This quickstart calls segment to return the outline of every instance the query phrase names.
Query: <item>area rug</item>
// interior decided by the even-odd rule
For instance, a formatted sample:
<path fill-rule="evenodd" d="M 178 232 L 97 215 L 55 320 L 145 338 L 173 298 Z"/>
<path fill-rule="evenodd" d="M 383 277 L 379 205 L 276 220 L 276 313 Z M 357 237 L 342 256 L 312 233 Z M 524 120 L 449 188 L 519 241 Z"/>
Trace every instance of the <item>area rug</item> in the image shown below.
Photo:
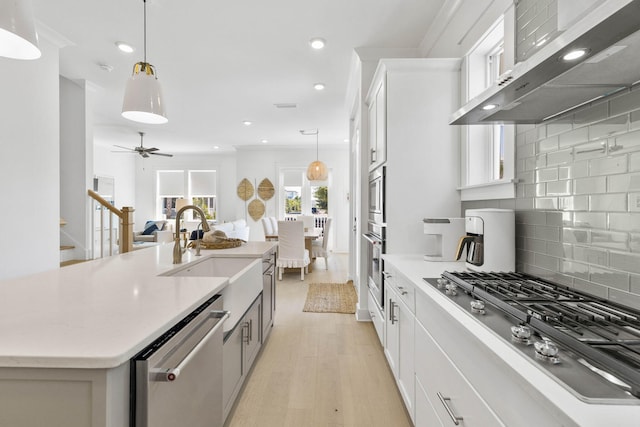
<path fill-rule="evenodd" d="M 303 312 L 330 313 L 340 313 L 351 314 L 355 313 L 357 297 L 352 281 L 344 283 L 310 283 Z"/>

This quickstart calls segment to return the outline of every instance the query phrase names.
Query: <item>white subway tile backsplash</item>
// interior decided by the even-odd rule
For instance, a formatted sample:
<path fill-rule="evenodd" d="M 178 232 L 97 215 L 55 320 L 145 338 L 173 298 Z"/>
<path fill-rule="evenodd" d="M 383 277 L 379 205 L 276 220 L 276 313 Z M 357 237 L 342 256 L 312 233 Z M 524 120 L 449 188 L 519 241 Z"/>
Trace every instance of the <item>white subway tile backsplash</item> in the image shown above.
<path fill-rule="evenodd" d="M 589 161 L 578 161 L 568 166 L 569 170 L 569 178 L 578 178 L 585 177 L 589 176 Z"/>
<path fill-rule="evenodd" d="M 559 139 L 557 135 L 552 137 L 546 138 L 537 142 L 537 153 L 544 153 L 553 151 L 557 151 L 559 146 Z"/>
<path fill-rule="evenodd" d="M 602 266 L 607 266 L 609 258 L 606 250 L 601 249 L 582 246 L 573 246 L 573 259 L 584 262 L 590 264 L 594 264 Z"/>
<path fill-rule="evenodd" d="M 547 165 L 550 166 L 554 165 L 567 164 L 573 161 L 573 149 L 569 149 L 565 150 L 559 151 L 547 154 Z"/>
<path fill-rule="evenodd" d="M 579 263 L 574 261 L 566 260 L 561 261 L 560 272 L 564 274 L 585 280 L 589 280 L 589 267 L 587 264 Z"/>
<path fill-rule="evenodd" d="M 608 150 L 611 155 L 626 153 L 636 152 L 640 152 L 640 131 L 636 131 L 629 133 L 615 137 L 614 141 L 610 142 L 609 145 Z"/>
<path fill-rule="evenodd" d="M 626 233 L 607 231 L 595 230 L 591 230 L 591 245 L 605 248 L 621 250 L 626 250 L 628 247 L 629 239 L 629 235 Z"/>
<path fill-rule="evenodd" d="M 584 194 L 603 193 L 607 193 L 607 177 L 603 176 L 601 177 L 597 177 L 574 179 L 574 185 L 573 190 L 576 195 Z"/>
<path fill-rule="evenodd" d="M 640 253 L 640 233 L 630 233 L 630 238 L 629 245 L 631 252 L 636 253 Z"/>
<path fill-rule="evenodd" d="M 615 268 L 613 269 L 629 272 L 640 274 L 640 254 L 635 254 L 623 252 L 613 252 L 613 250 L 610 254 L 610 267 Z"/>
<path fill-rule="evenodd" d="M 590 281 L 596 283 L 607 286 L 607 287 L 628 292 L 630 290 L 629 279 L 629 274 L 612 270 L 604 269 L 592 266 L 589 267 L 590 273 Z"/>
<path fill-rule="evenodd" d="M 608 288 L 605 286 L 597 284 L 584 280 L 578 279 L 574 279 L 573 285 L 572 287 L 579 290 L 586 292 L 597 297 L 608 299 Z"/>
<path fill-rule="evenodd" d="M 547 124 L 547 136 L 557 135 L 563 133 L 570 131 L 573 127 L 572 123 L 568 123 L 563 121 L 558 121 Z"/>
<path fill-rule="evenodd" d="M 559 147 L 561 148 L 573 146 L 590 141 L 589 140 L 588 135 L 588 127 L 581 127 L 565 133 L 559 135 Z"/>
<path fill-rule="evenodd" d="M 631 231 L 640 232 L 640 213 L 608 213 L 609 221 L 609 229 L 612 230 L 633 232 Z"/>
<path fill-rule="evenodd" d="M 627 194 L 621 193 L 617 194 L 609 194 L 589 195 L 589 210 L 592 211 L 615 212 L 623 212 L 627 211 Z"/>
<path fill-rule="evenodd" d="M 628 210 L 631 212 L 640 212 L 640 193 L 629 193 L 628 196 Z"/>
<path fill-rule="evenodd" d="M 573 226 L 577 228 L 602 229 L 607 229 L 607 214 L 603 212 L 598 213 L 586 212 L 575 212 L 573 216 L 574 220 Z"/>
<path fill-rule="evenodd" d="M 589 138 L 592 140 L 600 139 L 604 138 L 627 131 L 629 127 L 629 115 L 622 115 L 606 120 L 592 124 L 589 129 Z"/>
<path fill-rule="evenodd" d="M 622 155 L 624 156 L 609 157 L 590 160 L 590 176 L 606 175 L 610 175 L 623 173 L 627 172 L 627 155 Z"/>
<path fill-rule="evenodd" d="M 640 309 L 640 297 L 639 295 L 626 292 L 616 289 L 610 288 L 608 298 L 612 301 L 626 306 L 635 308 L 636 309 Z"/>
<path fill-rule="evenodd" d="M 560 197 L 558 199 L 558 209 L 569 211 L 584 211 L 588 210 L 589 204 L 589 196 L 583 195 L 576 195 L 578 196 Z"/>
<path fill-rule="evenodd" d="M 547 196 L 566 196 L 571 194 L 572 182 L 571 180 L 566 180 L 562 181 L 547 182 Z"/>
<path fill-rule="evenodd" d="M 640 173 L 633 173 L 629 174 L 611 175 L 608 179 L 608 183 L 607 188 L 609 192 L 627 192 L 640 191 Z"/>
<path fill-rule="evenodd" d="M 629 171 L 633 172 L 636 171 L 640 171 L 640 153 L 635 153 L 630 155 L 629 156 Z"/>
<path fill-rule="evenodd" d="M 546 226 L 535 226 L 535 237 L 542 240 L 556 242 L 560 242 L 560 228 L 556 227 Z"/>
<path fill-rule="evenodd" d="M 540 182 L 558 181 L 558 168 L 547 168 L 545 169 L 539 169 L 535 171 L 535 182 L 539 183 Z"/>
<path fill-rule="evenodd" d="M 582 229 L 574 229 L 566 227 L 562 229 L 561 237 L 563 243 L 580 244 L 590 244 L 590 235 L 591 231 Z"/>
<path fill-rule="evenodd" d="M 546 197 L 542 198 L 536 198 L 534 202 L 535 204 L 535 209 L 544 210 L 554 209 L 558 209 L 558 199 L 554 197 Z"/>

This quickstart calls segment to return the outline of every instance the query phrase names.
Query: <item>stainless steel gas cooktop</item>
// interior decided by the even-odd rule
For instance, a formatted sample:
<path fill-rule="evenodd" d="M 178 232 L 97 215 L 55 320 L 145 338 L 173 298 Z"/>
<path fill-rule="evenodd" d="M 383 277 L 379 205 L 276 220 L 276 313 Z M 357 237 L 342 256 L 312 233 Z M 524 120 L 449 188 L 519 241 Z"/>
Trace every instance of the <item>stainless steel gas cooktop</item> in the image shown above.
<path fill-rule="evenodd" d="M 582 400 L 593 403 L 640 403 L 640 312 L 534 276 L 518 273 L 445 272 L 440 279 L 423 279 L 435 287 L 527 357 L 533 360 L 543 370 Z"/>

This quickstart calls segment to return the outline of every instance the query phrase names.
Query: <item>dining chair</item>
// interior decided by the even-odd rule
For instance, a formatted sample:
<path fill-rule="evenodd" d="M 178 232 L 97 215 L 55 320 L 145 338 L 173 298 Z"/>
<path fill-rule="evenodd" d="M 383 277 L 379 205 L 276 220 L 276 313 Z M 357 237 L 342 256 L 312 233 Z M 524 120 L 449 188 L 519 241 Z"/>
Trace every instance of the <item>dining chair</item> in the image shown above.
<path fill-rule="evenodd" d="M 274 217 L 269 217 L 269 220 L 271 224 L 273 231 L 273 233 L 276 237 L 277 240 L 278 230 L 278 220 Z"/>
<path fill-rule="evenodd" d="M 329 234 L 332 221 L 332 218 L 328 218 L 326 221 L 323 232 L 323 237 L 321 241 L 313 241 L 311 246 L 312 252 L 312 258 L 316 258 L 320 257 L 324 258 L 325 267 L 328 271 L 328 265 L 327 258 L 328 256 L 327 245 L 329 238 Z"/>
<path fill-rule="evenodd" d="M 301 268 L 301 280 L 304 280 L 304 273 L 308 271 L 308 266 L 310 262 L 310 256 L 309 251 L 305 248 L 304 225 L 302 221 L 278 221 L 278 255 L 276 263 L 278 270 L 278 279 L 282 281 L 282 275 L 284 268 Z"/>
<path fill-rule="evenodd" d="M 268 241 L 277 240 L 278 238 L 277 234 L 274 230 L 270 218 L 266 217 L 261 220 L 265 237 L 265 240 Z"/>
<path fill-rule="evenodd" d="M 315 217 L 312 215 L 301 215 L 297 217 L 296 216 L 296 221 L 300 221 L 303 222 L 304 226 L 305 229 L 311 231 L 315 228 Z"/>

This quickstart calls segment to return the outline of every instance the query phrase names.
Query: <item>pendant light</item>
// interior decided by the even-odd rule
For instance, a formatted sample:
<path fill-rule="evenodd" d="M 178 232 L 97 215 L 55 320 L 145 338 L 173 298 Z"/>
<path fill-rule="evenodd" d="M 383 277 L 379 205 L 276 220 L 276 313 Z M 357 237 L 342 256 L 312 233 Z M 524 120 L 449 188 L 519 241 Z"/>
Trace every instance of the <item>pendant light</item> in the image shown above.
<path fill-rule="evenodd" d="M 147 62 L 146 47 L 146 0 L 143 0 L 144 6 L 144 60 L 135 64 L 133 68 L 133 73 L 126 86 L 122 112 L 122 116 L 133 121 L 150 124 L 162 124 L 168 122 L 165 111 L 161 88 L 157 78 L 155 67 Z"/>
<path fill-rule="evenodd" d="M 31 60 L 41 58 L 41 52 L 38 46 L 38 37 L 36 32 L 31 3 L 31 0 L 0 0 L 0 56 L 14 59 Z"/>
<path fill-rule="evenodd" d="M 316 160 L 310 163 L 307 169 L 307 177 L 309 181 L 323 181 L 327 180 L 328 176 L 328 170 L 325 164 L 318 159 L 318 147 L 319 129 L 315 129 L 314 131 L 309 131 L 301 130 L 300 132 L 304 135 L 316 135 Z"/>

